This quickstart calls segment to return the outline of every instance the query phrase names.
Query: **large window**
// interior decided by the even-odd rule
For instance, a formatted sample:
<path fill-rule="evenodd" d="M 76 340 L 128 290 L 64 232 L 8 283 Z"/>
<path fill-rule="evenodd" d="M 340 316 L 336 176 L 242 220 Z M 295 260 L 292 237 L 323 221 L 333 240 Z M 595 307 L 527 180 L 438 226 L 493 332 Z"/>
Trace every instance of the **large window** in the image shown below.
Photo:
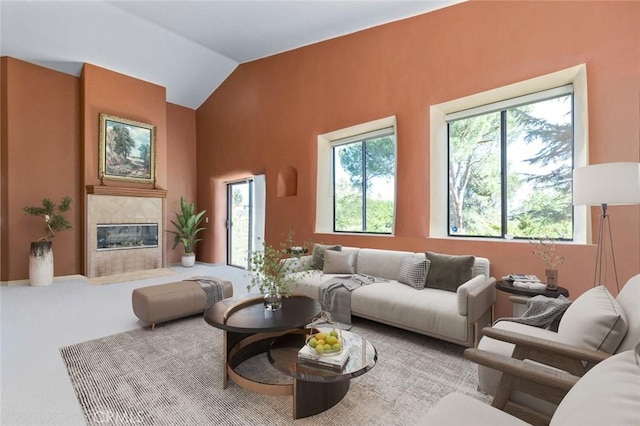
<path fill-rule="evenodd" d="M 572 86 L 569 85 L 447 115 L 449 164 L 448 219 L 450 236 L 496 237 L 513 238 L 536 238 L 547 237 L 573 240 L 572 175 L 574 153 L 573 104 Z"/>
<path fill-rule="evenodd" d="M 394 129 L 391 127 L 347 138 L 332 141 L 334 224 L 334 232 L 377 233 L 389 234 L 393 232 L 395 189 L 396 148 Z"/>

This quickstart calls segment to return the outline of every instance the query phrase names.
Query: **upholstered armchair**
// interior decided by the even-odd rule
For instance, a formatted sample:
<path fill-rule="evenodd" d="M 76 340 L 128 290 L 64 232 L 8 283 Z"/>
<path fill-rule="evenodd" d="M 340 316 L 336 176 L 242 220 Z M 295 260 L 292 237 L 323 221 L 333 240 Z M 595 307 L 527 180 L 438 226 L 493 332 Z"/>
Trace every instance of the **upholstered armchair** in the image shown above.
<path fill-rule="evenodd" d="M 621 352 L 602 361 L 581 377 L 542 365 L 476 349 L 466 349 L 465 354 L 469 359 L 487 364 L 500 369 L 514 381 L 522 380 L 533 385 L 541 396 L 547 394 L 559 399 L 559 404 L 552 417 L 544 423 L 552 426 L 617 425 L 638 425 L 640 408 L 640 345 L 634 349 Z M 455 393 L 448 395 L 441 400 L 423 417 L 416 422 L 417 425 L 485 425 L 489 426 L 524 425 L 531 424 L 495 407 L 501 398 L 508 398 L 506 389 L 501 388 L 491 407 L 469 396 Z M 534 420 L 533 424 L 541 423 Z"/>
<path fill-rule="evenodd" d="M 534 361 L 580 377 L 593 366 L 612 354 L 631 350 L 640 340 L 640 275 L 636 275 L 625 284 L 617 298 L 613 298 L 606 288 L 601 286 L 590 289 L 575 300 L 562 317 L 557 332 L 508 321 L 500 321 L 485 330 L 477 348 L 487 353 L 499 354 L 517 360 Z M 510 375 L 498 370 L 493 362 L 483 358 L 484 362 L 478 364 L 479 385 L 480 389 L 495 396 L 494 405 L 531 423 L 546 424 L 563 396 L 547 391 L 541 391 L 538 386 L 522 379 L 515 379 Z M 498 389 L 501 393 L 498 398 Z"/>

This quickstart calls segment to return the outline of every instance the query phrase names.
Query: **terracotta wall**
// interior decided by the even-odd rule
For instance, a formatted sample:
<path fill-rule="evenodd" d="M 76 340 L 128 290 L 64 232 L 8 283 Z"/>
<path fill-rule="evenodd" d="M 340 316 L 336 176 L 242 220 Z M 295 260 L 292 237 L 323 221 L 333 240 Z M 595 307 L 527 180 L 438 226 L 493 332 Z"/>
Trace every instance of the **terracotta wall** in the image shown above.
<path fill-rule="evenodd" d="M 168 192 L 166 206 L 168 219 L 175 220 L 175 213 L 180 211 L 180 198 L 184 197 L 188 202 L 196 202 L 196 164 L 195 160 L 196 148 L 196 130 L 195 111 L 175 104 L 167 103 L 167 160 L 168 164 L 167 175 L 167 188 Z M 166 260 L 167 264 L 179 263 L 183 252 L 182 244 L 172 251 L 174 235 L 166 234 Z M 167 229 L 174 229 L 172 225 L 167 220 Z"/>
<path fill-rule="evenodd" d="M 61 233 L 55 237 L 55 276 L 84 273 L 84 216 L 85 185 L 98 185 L 98 141 L 99 113 L 106 113 L 157 125 L 157 186 L 168 190 L 166 202 L 168 212 L 174 211 L 182 194 L 195 199 L 195 170 L 189 166 L 195 164 L 195 110 L 166 103 L 166 88 L 85 63 L 82 77 L 78 78 L 4 56 L 0 63 L 1 144 L 0 149 L 0 281 L 28 279 L 29 242 L 40 236 L 43 226 L 34 218 L 24 216 L 22 206 L 38 204 L 44 196 L 57 200 L 68 194 L 74 199 L 73 210 L 68 216 L 73 226 L 73 231 Z M 150 187 L 145 185 L 113 181 L 106 185 Z M 176 259 L 172 251 L 168 255 L 169 263 Z"/>
<path fill-rule="evenodd" d="M 29 243 L 46 234 L 44 222 L 39 218 L 24 216 L 23 207 L 29 205 L 40 205 L 42 198 L 50 198 L 56 202 L 66 195 L 73 198 L 72 210 L 66 216 L 73 226 L 73 230 L 58 233 L 54 239 L 55 275 L 66 275 L 78 273 L 80 269 L 80 209 L 82 193 L 78 184 L 80 180 L 80 86 L 77 78 L 4 56 L 1 61 L 3 86 L 2 99 L 2 208 L 0 212 L 2 225 L 2 251 L 0 280 L 4 281 L 28 278 Z"/>
<path fill-rule="evenodd" d="M 266 171 L 267 189 L 266 242 L 274 243 L 291 227 L 300 239 L 367 247 L 470 253 L 490 258 L 494 277 L 517 271 L 544 275 L 544 264 L 531 254 L 531 244 L 519 242 L 433 239 L 429 237 L 429 106 L 549 73 L 583 63 L 587 63 L 591 162 L 639 161 L 640 49 L 640 2 L 495 2 L 473 1 L 241 65 L 197 111 L 198 198 L 201 205 L 211 207 L 224 205 L 224 181 L 230 176 Z M 391 115 L 398 117 L 398 194 L 395 236 L 391 237 L 314 235 L 315 213 L 317 135 Z M 640 270 L 640 207 L 611 207 L 619 274 L 622 282 Z M 591 286 L 595 246 L 567 245 L 558 249 L 571 260 L 559 268 L 560 281 L 575 297 Z M 217 235 L 224 235 L 223 209 L 216 212 L 200 258 L 209 262 L 224 262 L 225 245 Z M 276 197 L 278 171 L 291 166 L 298 171 L 297 197 Z M 505 296 L 500 294 L 498 314 L 508 314 L 510 309 Z"/>

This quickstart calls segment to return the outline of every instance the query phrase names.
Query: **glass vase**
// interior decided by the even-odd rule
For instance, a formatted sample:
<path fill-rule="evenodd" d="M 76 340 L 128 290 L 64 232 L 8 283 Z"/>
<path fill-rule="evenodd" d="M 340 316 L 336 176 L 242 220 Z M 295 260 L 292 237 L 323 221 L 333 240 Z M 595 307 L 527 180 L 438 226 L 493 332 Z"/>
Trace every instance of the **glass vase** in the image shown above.
<path fill-rule="evenodd" d="M 546 277 L 546 279 L 547 289 L 552 290 L 556 290 L 558 287 L 558 271 L 555 269 L 546 269 L 545 273 Z"/>
<path fill-rule="evenodd" d="M 275 311 L 279 310 L 282 306 L 282 297 L 280 293 L 276 292 L 267 292 L 264 296 L 264 306 L 265 310 Z"/>

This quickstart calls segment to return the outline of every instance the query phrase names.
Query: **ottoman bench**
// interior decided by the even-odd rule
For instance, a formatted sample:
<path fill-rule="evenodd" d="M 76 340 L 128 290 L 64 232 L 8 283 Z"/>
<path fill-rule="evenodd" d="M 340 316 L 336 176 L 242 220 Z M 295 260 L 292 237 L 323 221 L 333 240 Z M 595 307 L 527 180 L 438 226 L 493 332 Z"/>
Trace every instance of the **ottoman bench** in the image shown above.
<path fill-rule="evenodd" d="M 142 321 L 152 326 L 151 330 L 155 329 L 155 324 L 204 312 L 207 307 L 221 299 L 233 296 L 233 286 L 231 282 L 212 277 L 195 277 L 191 279 L 172 283 L 151 286 L 134 289 L 132 296 L 132 305 L 134 314 Z"/>

